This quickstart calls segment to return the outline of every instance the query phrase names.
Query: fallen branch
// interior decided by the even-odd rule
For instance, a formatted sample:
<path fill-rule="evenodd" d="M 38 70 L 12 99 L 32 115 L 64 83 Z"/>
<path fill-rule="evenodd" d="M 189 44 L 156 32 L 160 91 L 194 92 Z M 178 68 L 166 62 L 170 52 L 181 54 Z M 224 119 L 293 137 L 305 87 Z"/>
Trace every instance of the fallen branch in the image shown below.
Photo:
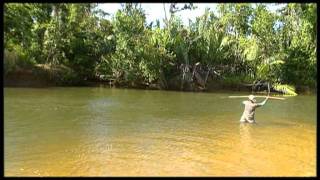
<path fill-rule="evenodd" d="M 248 98 L 248 96 L 229 96 L 229 98 Z M 275 97 L 273 97 L 269 96 L 269 99 L 283 100 L 285 100 L 285 98 Z M 268 96 L 254 96 L 257 97 L 261 97 L 265 98 Z"/>

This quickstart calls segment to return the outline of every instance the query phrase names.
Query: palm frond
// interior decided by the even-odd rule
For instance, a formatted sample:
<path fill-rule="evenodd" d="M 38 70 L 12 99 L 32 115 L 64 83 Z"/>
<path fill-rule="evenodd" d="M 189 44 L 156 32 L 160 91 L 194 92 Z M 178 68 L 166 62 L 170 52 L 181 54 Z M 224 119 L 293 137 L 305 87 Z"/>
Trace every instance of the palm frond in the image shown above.
<path fill-rule="evenodd" d="M 286 95 L 292 96 L 296 96 L 298 94 L 295 91 L 295 87 L 290 85 L 277 83 L 273 85 L 273 87 L 274 89 L 283 93 Z"/>

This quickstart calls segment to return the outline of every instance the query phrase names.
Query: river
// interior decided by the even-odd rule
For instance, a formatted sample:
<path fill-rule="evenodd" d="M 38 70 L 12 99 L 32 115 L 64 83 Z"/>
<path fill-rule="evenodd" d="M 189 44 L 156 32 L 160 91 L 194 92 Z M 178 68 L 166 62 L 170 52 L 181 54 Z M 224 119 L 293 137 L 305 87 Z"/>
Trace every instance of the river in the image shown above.
<path fill-rule="evenodd" d="M 293 97 L 288 97 L 284 100 L 269 100 L 266 105 L 256 110 L 256 116 L 257 124 L 240 124 L 239 119 L 243 110 L 242 99 L 229 99 L 228 95 L 246 95 L 238 92 L 210 93 L 201 93 L 147 90 L 120 89 L 96 87 L 57 87 L 53 88 L 4 88 L 4 170 L 5 176 L 316 176 L 316 95 L 300 95 Z"/>

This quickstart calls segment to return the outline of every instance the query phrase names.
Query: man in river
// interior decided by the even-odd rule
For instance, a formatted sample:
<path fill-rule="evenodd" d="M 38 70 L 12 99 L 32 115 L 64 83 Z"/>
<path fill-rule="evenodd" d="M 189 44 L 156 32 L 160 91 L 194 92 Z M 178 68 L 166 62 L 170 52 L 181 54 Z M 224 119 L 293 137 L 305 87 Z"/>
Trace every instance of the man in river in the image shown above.
<path fill-rule="evenodd" d="M 249 100 L 241 102 L 245 105 L 245 108 L 240 120 L 240 122 L 244 122 L 255 123 L 254 114 L 255 116 L 255 110 L 258 106 L 259 107 L 263 106 L 266 102 L 268 100 L 269 96 L 268 95 L 264 101 L 260 103 L 256 103 L 256 100 L 254 95 L 249 95 Z"/>

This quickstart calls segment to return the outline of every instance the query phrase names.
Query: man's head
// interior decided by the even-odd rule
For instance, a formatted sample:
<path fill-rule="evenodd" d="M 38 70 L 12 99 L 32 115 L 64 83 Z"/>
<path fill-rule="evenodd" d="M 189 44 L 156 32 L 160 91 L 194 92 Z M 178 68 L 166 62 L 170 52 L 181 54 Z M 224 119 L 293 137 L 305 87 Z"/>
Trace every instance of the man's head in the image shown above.
<path fill-rule="evenodd" d="M 250 101 L 255 102 L 256 102 L 255 96 L 253 95 L 249 95 L 248 97 Z"/>

